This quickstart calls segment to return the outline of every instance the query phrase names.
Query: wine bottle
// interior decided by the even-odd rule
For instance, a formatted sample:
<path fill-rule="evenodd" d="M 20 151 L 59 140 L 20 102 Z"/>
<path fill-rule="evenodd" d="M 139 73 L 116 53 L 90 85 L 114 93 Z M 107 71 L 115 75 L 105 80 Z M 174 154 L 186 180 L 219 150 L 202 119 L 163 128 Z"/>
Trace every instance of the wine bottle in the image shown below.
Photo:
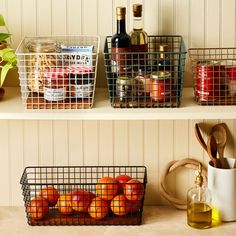
<path fill-rule="evenodd" d="M 117 23 L 117 31 L 115 35 L 113 35 L 111 42 L 112 46 L 111 44 L 112 67 L 112 71 L 113 73 L 117 73 L 117 75 L 126 75 L 127 77 L 127 71 L 131 71 L 130 62 L 130 51 L 131 43 L 130 36 L 127 34 L 126 29 L 126 21 L 125 17 L 126 13 L 126 8 L 124 7 L 117 7 L 116 9 Z"/>
<path fill-rule="evenodd" d="M 142 6 L 141 4 L 134 4 L 133 7 L 133 29 L 131 33 L 130 32 L 131 40 L 131 46 L 132 56 L 133 68 L 138 71 L 140 69 L 146 71 L 146 68 L 148 60 L 147 61 L 148 56 L 147 51 L 148 53 L 148 36 L 147 34 L 143 29 Z"/>

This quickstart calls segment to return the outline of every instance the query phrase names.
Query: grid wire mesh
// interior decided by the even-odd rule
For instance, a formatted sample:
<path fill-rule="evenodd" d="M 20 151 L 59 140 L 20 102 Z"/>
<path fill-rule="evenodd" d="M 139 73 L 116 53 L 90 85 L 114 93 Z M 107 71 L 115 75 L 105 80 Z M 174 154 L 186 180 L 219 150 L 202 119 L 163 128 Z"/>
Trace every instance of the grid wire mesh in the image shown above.
<path fill-rule="evenodd" d="M 200 105 L 236 105 L 236 48 L 189 48 L 189 55 L 191 62 L 193 79 L 194 95 L 195 101 Z"/>
<path fill-rule="evenodd" d="M 16 52 L 18 63 L 18 69 L 23 103 L 26 109 L 84 109 L 93 107 L 97 70 L 98 56 L 100 41 L 98 36 L 55 36 L 53 37 L 27 37 L 22 40 L 17 49 Z"/>
<path fill-rule="evenodd" d="M 182 90 L 184 77 L 186 50 L 182 36 L 170 36 L 165 35 L 161 36 L 148 36 L 148 52 L 136 52 L 122 53 L 112 52 L 112 37 L 107 35 L 104 48 L 105 68 L 107 79 L 111 106 L 115 108 L 146 108 L 169 107 L 179 107 L 182 94 Z M 167 51 L 162 52 L 157 48 L 161 45 L 167 45 L 168 49 Z M 122 64 L 124 69 L 118 68 L 117 64 Z M 116 63 L 113 62 L 115 57 Z M 124 83 L 124 77 L 126 81 Z"/>
<path fill-rule="evenodd" d="M 20 181 L 21 184 L 27 219 L 29 225 L 36 225 L 40 226 L 51 225 L 137 225 L 141 224 L 145 191 L 147 180 L 147 171 L 145 166 L 40 166 L 32 166 L 25 168 Z M 134 183 L 129 184 L 129 188 L 135 192 L 127 192 L 121 180 L 119 186 L 117 181 L 112 182 L 110 181 L 101 182 L 101 179 L 108 176 L 114 179 L 122 175 L 128 175 L 132 180 L 139 181 L 138 185 Z M 42 197 L 48 201 L 42 201 Z"/>

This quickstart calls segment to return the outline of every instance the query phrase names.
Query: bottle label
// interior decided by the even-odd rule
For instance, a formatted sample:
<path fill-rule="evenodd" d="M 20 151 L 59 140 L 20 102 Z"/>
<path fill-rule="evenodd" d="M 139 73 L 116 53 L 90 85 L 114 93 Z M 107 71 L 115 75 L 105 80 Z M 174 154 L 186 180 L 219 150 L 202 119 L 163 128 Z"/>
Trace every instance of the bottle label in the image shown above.
<path fill-rule="evenodd" d="M 66 87 L 60 88 L 50 88 L 44 87 L 44 99 L 50 101 L 60 101 L 65 99 L 66 97 Z"/>
<path fill-rule="evenodd" d="M 130 67 L 130 49 L 128 48 L 111 48 L 111 52 L 112 66 L 112 72 L 115 73 L 120 73 L 128 71 Z"/>
<path fill-rule="evenodd" d="M 90 82 L 89 84 L 79 85 L 74 85 L 74 92 L 73 96 L 77 98 L 87 98 L 91 97 L 91 95 L 93 91 L 93 86 Z"/>
<path fill-rule="evenodd" d="M 145 44 L 141 45 L 131 45 L 131 51 L 136 53 L 132 54 L 131 61 L 132 61 L 134 66 L 145 65 L 149 64 L 148 63 L 148 53 L 147 55 L 148 49 L 148 44 Z M 140 52 L 140 54 L 139 54 L 135 52 Z"/>

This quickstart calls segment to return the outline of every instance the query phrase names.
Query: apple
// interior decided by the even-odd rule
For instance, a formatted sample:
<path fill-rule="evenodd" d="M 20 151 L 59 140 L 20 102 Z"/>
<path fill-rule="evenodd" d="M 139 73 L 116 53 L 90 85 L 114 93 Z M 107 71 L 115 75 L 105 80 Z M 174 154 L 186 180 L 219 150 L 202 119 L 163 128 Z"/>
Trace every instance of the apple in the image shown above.
<path fill-rule="evenodd" d="M 144 194 L 144 186 L 139 180 L 133 179 L 132 179 L 125 184 L 124 189 L 124 194 L 128 200 L 134 201 L 141 200 L 143 198 Z"/>
<path fill-rule="evenodd" d="M 44 199 L 48 201 L 48 205 L 51 207 L 55 206 L 57 203 L 58 197 L 59 199 L 59 194 L 56 188 L 52 186 L 49 186 L 44 188 L 40 191 L 39 196 L 43 197 Z"/>
<path fill-rule="evenodd" d="M 116 178 L 116 180 L 119 184 L 119 193 L 123 193 L 123 191 L 125 184 L 126 183 L 133 178 L 129 177 L 131 176 L 125 175 L 118 175 Z"/>
<path fill-rule="evenodd" d="M 113 178 L 108 176 L 100 178 L 96 186 L 96 191 L 98 196 L 106 200 L 111 200 L 117 195 L 118 191 L 118 182 Z"/>
<path fill-rule="evenodd" d="M 38 197 L 33 199 L 32 199 L 29 203 L 27 207 L 27 212 L 31 218 L 37 220 L 41 220 L 45 219 L 48 215 L 49 211 L 49 207 L 48 203 L 44 198 Z"/>
<path fill-rule="evenodd" d="M 93 193 L 80 189 L 75 189 L 71 194 L 72 209 L 79 212 L 87 212 L 88 210 L 88 208 L 92 200 L 92 199 L 96 197 Z"/>
<path fill-rule="evenodd" d="M 129 213 L 130 211 L 130 204 L 128 200 L 126 199 L 125 195 L 121 194 L 116 196 L 112 199 L 112 200 L 110 204 L 111 209 L 114 214 L 119 216 L 123 216 Z"/>
<path fill-rule="evenodd" d="M 103 219 L 103 218 L 107 216 L 109 209 L 108 203 L 103 199 L 99 197 L 95 197 L 92 201 L 89 207 L 88 208 L 88 212 L 91 217 L 97 220 Z"/>
<path fill-rule="evenodd" d="M 58 198 L 57 205 L 58 209 L 61 213 L 65 215 L 69 215 L 73 213 L 74 211 L 72 207 L 71 197 L 72 196 L 68 194 L 66 195 L 62 195 Z"/>
<path fill-rule="evenodd" d="M 142 203 L 141 200 L 136 200 L 138 201 L 129 201 L 130 205 L 130 211 L 131 213 L 135 213 L 138 212 L 141 207 Z"/>

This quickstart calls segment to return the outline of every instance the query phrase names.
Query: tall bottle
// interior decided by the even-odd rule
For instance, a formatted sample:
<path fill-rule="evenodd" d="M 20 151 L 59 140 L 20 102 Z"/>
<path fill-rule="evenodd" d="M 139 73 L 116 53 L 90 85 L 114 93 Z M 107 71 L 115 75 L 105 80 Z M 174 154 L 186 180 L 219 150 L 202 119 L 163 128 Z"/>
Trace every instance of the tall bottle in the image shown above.
<path fill-rule="evenodd" d="M 148 62 L 148 53 L 147 55 L 148 49 L 148 37 L 147 33 L 143 30 L 143 26 L 142 9 L 142 5 L 140 4 L 134 4 L 133 7 L 133 29 L 131 33 L 130 32 L 131 40 L 131 51 L 134 52 L 140 52 L 140 54 L 135 54 L 137 53 L 132 54 L 133 58 L 133 67 L 138 71 L 139 69 L 146 70 L 147 68 L 146 69 Z"/>
<path fill-rule="evenodd" d="M 187 221 L 189 226 L 196 228 L 203 229 L 211 227 L 212 221 L 211 195 L 210 192 L 207 187 L 203 186 L 202 167 L 200 163 L 199 165 L 199 169 L 197 172 L 197 174 L 195 182 L 196 186 L 190 189 L 187 194 Z"/>
<path fill-rule="evenodd" d="M 114 34 L 111 41 L 112 65 L 112 72 L 117 73 L 117 75 L 126 75 L 127 77 L 127 73 L 131 70 L 130 61 L 130 57 L 131 41 L 130 36 L 127 34 L 126 29 L 126 18 L 125 20 L 126 12 L 126 8 L 124 7 L 117 7 L 116 9 L 117 25 L 117 31 L 115 35 Z"/>

